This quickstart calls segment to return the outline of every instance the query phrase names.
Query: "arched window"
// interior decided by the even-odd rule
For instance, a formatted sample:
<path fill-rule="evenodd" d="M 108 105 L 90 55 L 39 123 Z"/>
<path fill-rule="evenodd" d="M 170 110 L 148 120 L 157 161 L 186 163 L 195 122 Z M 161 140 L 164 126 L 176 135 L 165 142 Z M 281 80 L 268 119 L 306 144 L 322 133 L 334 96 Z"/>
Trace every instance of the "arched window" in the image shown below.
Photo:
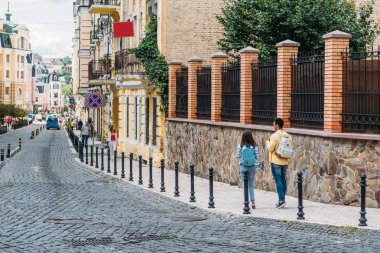
<path fill-rule="evenodd" d="M 22 95 L 22 89 L 20 87 L 18 90 L 18 95 L 22 96 L 20 95 Z"/>

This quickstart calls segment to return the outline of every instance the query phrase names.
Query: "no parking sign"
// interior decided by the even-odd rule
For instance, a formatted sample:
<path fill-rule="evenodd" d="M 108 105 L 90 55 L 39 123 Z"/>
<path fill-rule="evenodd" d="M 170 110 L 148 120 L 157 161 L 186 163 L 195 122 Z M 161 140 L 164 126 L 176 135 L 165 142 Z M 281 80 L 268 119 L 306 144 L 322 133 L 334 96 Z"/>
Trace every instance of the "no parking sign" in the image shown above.
<path fill-rule="evenodd" d="M 94 109 L 98 109 L 104 105 L 104 98 L 102 94 L 98 93 L 91 93 L 86 96 L 86 98 L 85 105 L 89 107 L 90 108 Z"/>

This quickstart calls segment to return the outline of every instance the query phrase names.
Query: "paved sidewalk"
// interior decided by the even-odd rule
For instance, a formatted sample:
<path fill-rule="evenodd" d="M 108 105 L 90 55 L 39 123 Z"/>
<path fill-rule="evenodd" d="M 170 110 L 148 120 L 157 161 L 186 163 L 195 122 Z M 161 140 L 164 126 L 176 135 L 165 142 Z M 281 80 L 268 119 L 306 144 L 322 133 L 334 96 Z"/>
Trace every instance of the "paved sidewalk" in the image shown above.
<path fill-rule="evenodd" d="M 126 154 L 125 165 L 125 181 L 168 197 L 188 204 L 194 206 L 214 212 L 224 214 L 243 215 L 243 189 L 223 183 L 218 182 L 214 182 L 214 195 L 215 209 L 208 209 L 209 193 L 209 180 L 195 176 L 195 189 L 196 203 L 189 203 L 190 193 L 190 175 L 179 172 L 179 185 L 180 197 L 174 197 L 174 170 L 165 170 L 165 184 L 166 192 L 160 192 L 161 172 L 159 168 L 153 168 L 153 189 L 148 189 L 149 177 L 149 169 L 147 165 L 142 165 L 142 171 L 143 185 L 138 185 L 138 162 L 133 160 L 133 182 L 129 181 L 129 158 Z M 360 208 L 358 207 L 325 204 L 304 200 L 304 206 L 305 220 L 300 222 L 339 226 L 358 227 L 360 215 Z M 255 190 L 256 206 L 256 210 L 251 210 L 251 214 L 246 216 L 250 216 L 273 219 L 287 221 L 297 221 L 298 201 L 296 197 L 287 196 L 287 206 L 283 209 L 277 209 L 274 207 L 278 200 L 277 193 Z M 368 226 L 364 228 L 380 230 L 380 209 L 366 208 L 367 213 L 366 217 Z M 117 165 L 117 178 L 121 178 L 121 159 L 117 158 Z M 99 157 L 99 168 L 95 168 L 95 157 L 94 160 L 94 166 L 87 166 L 93 169 L 100 171 L 100 155 Z M 107 160 L 105 151 L 104 162 L 105 174 L 107 170 Z M 111 175 L 113 175 L 115 162 L 111 161 Z M 80 161 L 77 157 L 76 161 L 80 163 Z"/>

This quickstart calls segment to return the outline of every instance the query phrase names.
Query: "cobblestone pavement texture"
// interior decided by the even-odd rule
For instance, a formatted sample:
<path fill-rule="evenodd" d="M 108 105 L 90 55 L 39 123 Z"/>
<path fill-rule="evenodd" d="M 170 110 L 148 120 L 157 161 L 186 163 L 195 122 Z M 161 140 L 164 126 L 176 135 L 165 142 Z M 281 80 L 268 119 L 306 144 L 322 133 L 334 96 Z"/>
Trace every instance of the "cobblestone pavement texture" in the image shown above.
<path fill-rule="evenodd" d="M 231 215 L 221 215 L 190 207 L 183 204 L 91 170 L 74 161 L 76 155 L 72 154 L 63 130 L 45 130 L 34 140 L 27 139 L 20 153 L 8 161 L 0 171 L 0 252 L 378 252 L 380 246 L 379 231 L 311 225 L 294 222 L 283 222 L 252 217 L 238 217 Z M 202 221 L 185 222 L 189 218 L 207 218 Z M 8 136 L 0 136 L 1 143 L 12 137 Z M 30 132 L 26 128 L 16 134 L 22 135 Z"/>

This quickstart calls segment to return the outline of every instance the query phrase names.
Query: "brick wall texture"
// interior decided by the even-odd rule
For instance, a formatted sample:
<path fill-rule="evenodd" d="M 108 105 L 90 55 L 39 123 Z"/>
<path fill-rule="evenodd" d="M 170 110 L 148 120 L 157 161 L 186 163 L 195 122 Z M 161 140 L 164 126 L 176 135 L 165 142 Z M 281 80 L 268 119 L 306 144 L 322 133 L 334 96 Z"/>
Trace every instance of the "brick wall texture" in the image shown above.
<path fill-rule="evenodd" d="M 224 0 L 210 0 L 206 1 L 202 0 L 175 0 L 167 4 L 166 35 L 166 57 L 167 61 L 178 60 L 185 62 L 192 56 L 197 56 L 204 59 L 206 62 L 210 62 L 210 55 L 218 51 L 217 41 L 222 36 L 222 28 L 216 19 L 216 15 L 219 14 L 224 4 Z"/>

